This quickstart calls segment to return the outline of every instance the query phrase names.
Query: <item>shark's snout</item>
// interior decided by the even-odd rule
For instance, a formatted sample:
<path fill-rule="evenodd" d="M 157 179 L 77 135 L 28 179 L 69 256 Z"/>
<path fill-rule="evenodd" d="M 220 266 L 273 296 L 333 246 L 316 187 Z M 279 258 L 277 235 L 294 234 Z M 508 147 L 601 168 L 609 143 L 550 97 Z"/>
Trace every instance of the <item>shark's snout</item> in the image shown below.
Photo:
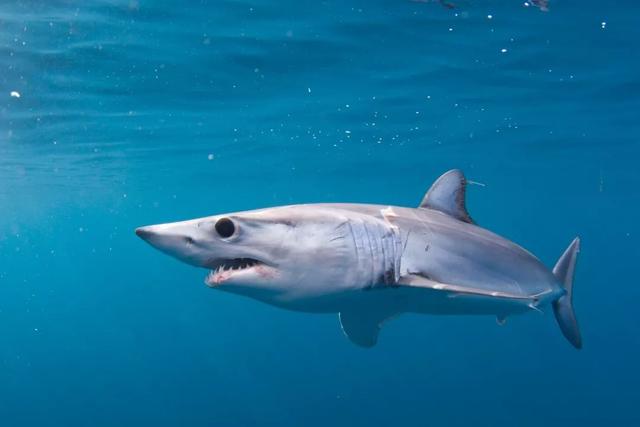
<path fill-rule="evenodd" d="M 135 229 L 135 232 L 137 236 L 145 240 L 148 240 L 153 234 L 153 230 L 152 232 L 151 227 L 140 227 Z"/>
<path fill-rule="evenodd" d="M 136 228 L 135 231 L 136 235 L 144 240 L 151 245 L 162 249 L 161 246 L 172 243 L 175 243 L 171 240 L 175 240 L 180 237 L 174 233 L 159 229 L 159 226 L 155 225 L 156 226 L 147 226 Z"/>
<path fill-rule="evenodd" d="M 203 266 L 205 254 L 201 251 L 197 249 L 197 229 L 190 225 L 176 224 L 162 224 L 140 227 L 135 229 L 135 234 L 157 249 L 190 264 L 198 266 Z"/>

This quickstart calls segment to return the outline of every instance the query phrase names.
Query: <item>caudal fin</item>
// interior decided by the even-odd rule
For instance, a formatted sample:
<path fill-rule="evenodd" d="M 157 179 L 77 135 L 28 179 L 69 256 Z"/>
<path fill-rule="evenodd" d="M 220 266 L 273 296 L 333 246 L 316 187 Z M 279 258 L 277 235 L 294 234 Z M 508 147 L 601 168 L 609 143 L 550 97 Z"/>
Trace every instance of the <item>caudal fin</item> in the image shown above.
<path fill-rule="evenodd" d="M 573 286 L 573 281 L 577 258 L 580 247 L 580 239 L 576 237 L 562 255 L 557 262 L 553 269 L 553 273 L 557 278 L 564 289 L 565 293 L 552 303 L 555 316 L 561 330 L 566 339 L 577 349 L 582 348 L 582 341 L 578 325 L 572 304 Z"/>

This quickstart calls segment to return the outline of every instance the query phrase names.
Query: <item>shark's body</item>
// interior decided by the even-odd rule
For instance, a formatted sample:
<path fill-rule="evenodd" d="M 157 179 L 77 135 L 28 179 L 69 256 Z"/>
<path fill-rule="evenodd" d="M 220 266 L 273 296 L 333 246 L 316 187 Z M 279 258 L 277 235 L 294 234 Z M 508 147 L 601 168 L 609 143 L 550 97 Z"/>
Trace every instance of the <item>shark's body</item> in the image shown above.
<path fill-rule="evenodd" d="M 136 232 L 154 246 L 186 262 L 212 270 L 206 281 L 209 286 L 241 294 L 287 309 L 310 312 L 339 312 L 343 330 L 352 341 L 365 347 L 376 344 L 379 329 L 385 320 L 406 312 L 433 314 L 475 314 L 496 315 L 500 324 L 507 316 L 534 310 L 551 302 L 564 334 L 574 346 L 581 347 L 581 341 L 571 304 L 571 286 L 579 242 L 575 239 L 553 270 L 549 270 L 534 256 L 516 244 L 474 224 L 464 205 L 465 179 L 461 172 L 453 170 L 439 178 L 417 208 L 359 204 L 313 204 L 285 206 L 216 216 L 181 222 L 140 228 Z"/>

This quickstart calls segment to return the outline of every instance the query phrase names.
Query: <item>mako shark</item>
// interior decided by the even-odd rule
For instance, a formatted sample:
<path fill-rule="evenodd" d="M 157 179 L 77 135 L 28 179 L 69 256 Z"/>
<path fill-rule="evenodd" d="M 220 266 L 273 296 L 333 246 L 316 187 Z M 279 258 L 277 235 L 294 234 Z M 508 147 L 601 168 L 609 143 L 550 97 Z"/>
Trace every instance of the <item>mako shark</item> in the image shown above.
<path fill-rule="evenodd" d="M 136 234 L 161 251 L 189 264 L 210 270 L 205 283 L 212 288 L 242 295 L 285 309 L 317 313 L 338 313 L 343 332 L 355 344 L 365 347 L 375 346 L 383 322 L 404 313 L 494 315 L 500 325 L 511 315 L 541 310 L 542 306 L 551 305 L 562 333 L 574 347 L 581 348 L 582 341 L 572 306 L 572 284 L 580 241 L 576 237 L 550 271 L 535 256 L 516 244 L 474 224 L 465 207 L 466 179 L 460 170 L 451 170 L 436 180 L 417 208 L 361 204 L 309 204 L 285 206 L 219 215 L 178 222 L 136 228 Z"/>

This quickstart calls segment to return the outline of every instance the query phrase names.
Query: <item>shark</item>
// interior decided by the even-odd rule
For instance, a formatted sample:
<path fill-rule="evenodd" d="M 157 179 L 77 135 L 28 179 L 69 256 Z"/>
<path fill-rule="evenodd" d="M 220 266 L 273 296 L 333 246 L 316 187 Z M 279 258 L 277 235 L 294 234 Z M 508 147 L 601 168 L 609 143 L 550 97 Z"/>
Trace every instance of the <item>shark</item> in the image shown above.
<path fill-rule="evenodd" d="M 582 340 L 573 307 L 573 280 L 580 243 L 577 236 L 550 270 L 538 258 L 520 246 L 476 224 L 467 211 L 465 199 L 467 181 L 461 170 L 453 169 L 445 173 L 435 181 L 417 207 L 339 203 L 299 204 L 208 216 L 184 221 L 145 226 L 135 229 L 136 234 L 157 249 L 190 265 L 208 270 L 205 282 L 211 288 L 244 296 L 284 309 L 313 313 L 337 313 L 344 334 L 354 343 L 363 347 L 374 347 L 384 323 L 404 313 L 443 315 L 492 315 L 500 325 L 510 316 L 539 311 L 550 305 L 564 337 L 576 348 L 582 348 Z"/>

